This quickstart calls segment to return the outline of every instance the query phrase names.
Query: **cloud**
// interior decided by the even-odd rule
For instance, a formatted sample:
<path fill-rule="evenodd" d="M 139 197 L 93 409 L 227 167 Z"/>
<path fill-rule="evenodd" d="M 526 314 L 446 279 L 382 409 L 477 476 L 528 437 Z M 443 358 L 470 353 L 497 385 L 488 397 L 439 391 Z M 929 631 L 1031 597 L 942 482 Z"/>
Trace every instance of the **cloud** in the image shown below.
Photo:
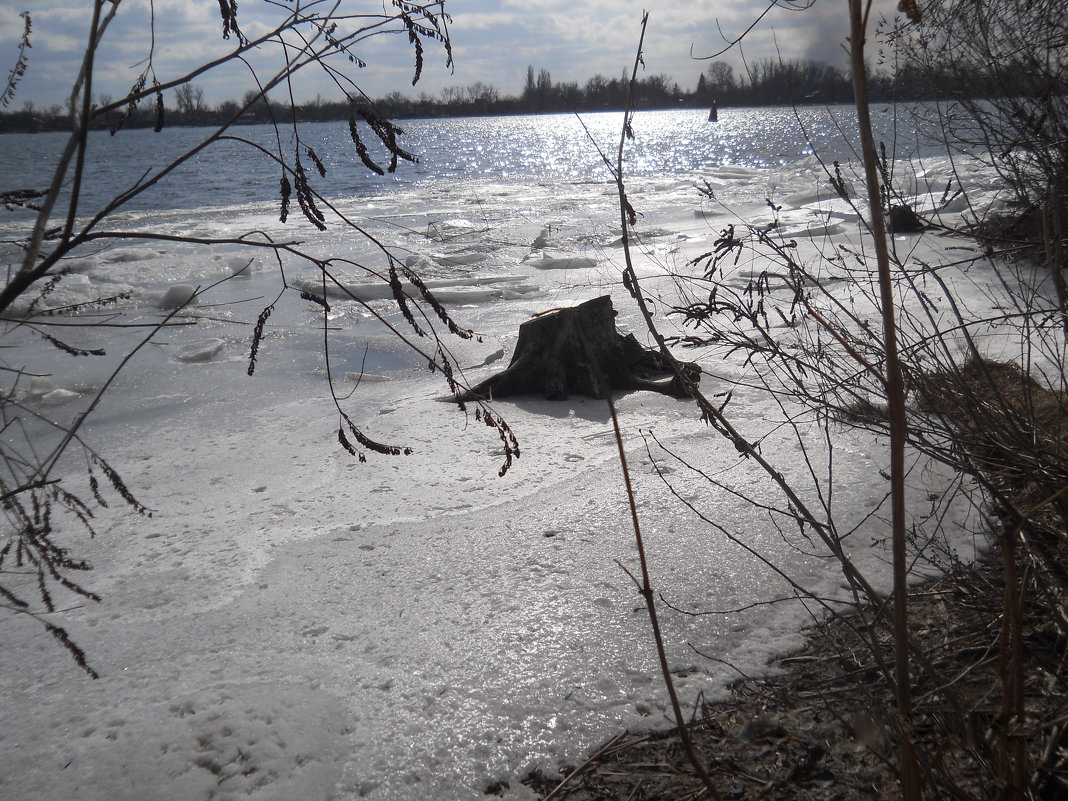
<path fill-rule="evenodd" d="M 847 16 L 843 11 L 841 2 L 833 3 L 828 0 L 815 0 L 813 6 L 805 12 L 804 27 L 807 46 L 803 56 L 807 58 L 832 64 L 841 62 L 847 57 L 843 47 L 846 43 L 849 30 L 849 24 Z"/>
<path fill-rule="evenodd" d="M 583 83 L 597 73 L 613 78 L 633 64 L 644 0 L 448 0 L 456 72 L 444 69 L 445 58 L 439 47 L 427 42 L 422 81 L 413 89 L 414 55 L 406 34 L 378 36 L 356 43 L 355 52 L 369 64 L 366 69 L 345 68 L 369 95 L 378 97 L 391 91 L 439 93 L 446 86 L 466 86 L 478 81 L 496 86 L 504 95 L 521 92 L 528 65 L 549 70 L 554 80 Z M 151 63 L 162 83 L 232 50 L 236 39 L 222 40 L 222 20 L 214 0 L 124 0 L 97 59 L 94 87 L 99 94 L 124 95 L 146 63 L 150 47 L 150 9 L 154 7 L 156 44 Z M 686 3 L 665 4 L 651 12 L 644 51 L 647 74 L 665 73 L 684 88 L 692 88 L 709 62 L 694 59 L 713 52 L 723 45 L 723 35 L 738 36 L 766 5 L 767 0 L 742 0 L 731 5 L 711 0 L 691 0 Z M 15 101 L 30 100 L 40 105 L 65 102 L 82 57 L 89 19 L 89 5 L 82 0 L 50 0 L 35 12 L 30 67 Z M 720 57 L 741 71 L 741 52 L 749 59 L 776 56 L 776 42 L 783 58 L 809 57 L 834 62 L 844 36 L 840 6 L 827 0 L 817 0 L 812 8 L 799 13 L 777 5 L 758 29 L 749 34 L 743 48 Z M 255 83 L 243 66 L 197 77 L 209 103 L 238 98 Z M 269 3 L 240 3 L 238 19 L 247 35 L 259 37 L 270 30 L 281 9 Z M 0 9 L 0 59 L 14 51 L 21 28 L 16 12 L 6 5 Z M 300 98 L 338 95 L 330 81 L 313 79 L 310 73 L 295 82 Z M 265 47 L 253 64 L 268 70 L 268 59 L 282 56 L 278 47 Z M 360 2 L 351 11 L 365 11 Z"/>

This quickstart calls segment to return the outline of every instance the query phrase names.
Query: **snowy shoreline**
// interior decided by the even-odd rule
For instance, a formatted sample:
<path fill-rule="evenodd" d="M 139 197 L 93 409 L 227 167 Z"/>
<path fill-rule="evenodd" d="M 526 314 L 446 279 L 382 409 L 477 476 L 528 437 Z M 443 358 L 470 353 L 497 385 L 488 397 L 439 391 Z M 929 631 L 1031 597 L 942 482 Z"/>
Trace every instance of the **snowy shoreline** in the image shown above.
<path fill-rule="evenodd" d="M 312 303 L 284 308 L 264 341 L 256 376 L 246 377 L 249 329 L 275 277 L 261 264 L 220 289 L 229 306 L 198 306 L 197 343 L 182 331 L 167 332 L 128 368 L 111 403 L 90 420 L 88 434 L 154 515 L 146 519 L 115 505 L 93 541 L 73 531 L 70 544 L 96 567 L 86 581 L 103 603 L 74 602 L 61 619 L 102 677 L 94 682 L 80 672 L 37 623 L 21 615 L 5 622 L 9 646 L 0 653 L 6 729 L 0 736 L 0 793 L 13 798 L 57 799 L 346 798 L 477 798 L 490 783 L 507 780 L 516 799 L 526 792 L 515 779 L 532 768 L 575 758 L 622 727 L 665 726 L 665 698 L 639 597 L 616 561 L 632 564 L 634 550 L 607 409 L 600 401 L 516 399 L 494 405 L 519 437 L 523 454 L 502 479 L 497 434 L 439 400 L 446 387 L 355 308 L 338 305 L 335 375 L 358 375 L 367 351 L 375 355 L 373 375 L 359 381 L 360 426 L 373 436 L 413 448 L 413 455 L 358 463 L 336 445 L 336 420 L 325 389 Z M 401 245 L 414 269 L 436 281 L 458 318 L 484 340 L 449 343 L 471 382 L 507 364 L 519 324 L 536 312 L 611 292 L 623 331 L 643 337 L 638 316 L 615 278 L 611 186 L 572 185 L 567 191 L 486 181 L 453 196 L 446 187 L 376 201 L 375 218 L 406 226 Z M 742 465 L 733 447 L 699 422 L 693 405 L 644 391 L 617 398 L 656 584 L 682 609 L 733 610 L 784 594 L 774 575 L 680 506 L 656 474 L 642 436 L 645 431 L 712 471 L 731 469 L 754 499 L 775 493 Z M 821 174 L 812 161 L 779 170 L 728 168 L 711 177 L 732 205 L 700 209 L 689 178 L 635 181 L 631 199 L 642 212 L 640 276 L 658 286 L 666 265 L 679 266 L 704 251 L 733 216 L 758 221 L 770 190 L 783 205 L 784 233 L 811 242 L 856 236 L 855 217 L 813 186 Z M 736 671 L 696 656 L 687 642 L 753 675 L 774 655 L 796 647 L 809 613 L 799 605 L 776 604 L 713 617 L 667 616 L 666 635 L 685 701 L 722 695 Z M 85 292 L 132 287 L 136 299 L 227 274 L 238 255 L 116 247 L 87 259 L 76 276 Z M 755 507 L 706 495 L 660 453 L 657 461 L 706 509 L 826 595 L 842 582 L 836 564 L 797 553 Z M 881 498 L 885 448 L 872 437 L 840 429 L 834 441 L 839 510 L 860 522 Z M 701 352 L 706 389 L 734 388 L 733 415 L 755 437 L 776 426 L 777 407 L 745 382 L 745 366 Z M 859 528 L 853 558 L 876 578 L 884 571 L 879 520 Z M 925 234 L 902 243 L 934 258 L 958 243 Z M 73 392 L 99 379 L 68 371 L 64 363 L 53 372 L 53 385 Z M 201 228 L 270 224 L 247 211 L 247 219 L 199 220 Z M 927 471 L 916 487 L 926 492 L 940 476 Z M 831 448 L 813 428 L 812 454 Z M 785 439 L 782 462 L 797 463 Z"/>

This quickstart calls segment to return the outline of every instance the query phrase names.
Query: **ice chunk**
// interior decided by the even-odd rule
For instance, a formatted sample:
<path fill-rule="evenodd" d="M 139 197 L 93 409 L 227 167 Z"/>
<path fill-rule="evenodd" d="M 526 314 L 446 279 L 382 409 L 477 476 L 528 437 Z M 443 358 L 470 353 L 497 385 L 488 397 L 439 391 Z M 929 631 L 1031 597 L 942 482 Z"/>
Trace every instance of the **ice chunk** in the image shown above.
<path fill-rule="evenodd" d="M 467 265 L 474 264 L 485 260 L 486 256 L 481 252 L 469 252 L 465 253 L 436 254 L 432 257 L 437 263 L 444 266 Z"/>
<path fill-rule="evenodd" d="M 248 277 L 259 268 L 258 260 L 244 257 L 236 257 L 231 259 L 227 262 L 227 266 L 233 276 Z"/>
<path fill-rule="evenodd" d="M 525 294 L 536 289 L 520 283 L 521 278 L 514 276 L 488 276 L 475 279 L 465 278 L 426 280 L 425 285 L 440 302 L 447 303 L 474 303 L 501 297 L 512 283 L 511 291 Z M 340 286 L 327 284 L 326 293 L 329 297 L 346 298 L 367 301 L 393 298 L 393 289 L 388 282 L 343 282 Z M 322 284 L 313 279 L 297 277 L 291 280 L 291 286 L 322 297 L 323 291 Z M 400 286 L 409 297 L 418 298 L 421 294 L 419 289 L 403 279 Z M 492 289 L 487 285 L 499 285 Z"/>
<path fill-rule="evenodd" d="M 110 263 L 121 263 L 151 260 L 157 258 L 158 254 L 154 251 L 141 248 L 124 248 L 111 251 L 103 259 Z"/>
<path fill-rule="evenodd" d="M 223 350 L 224 344 L 222 340 L 214 338 L 185 345 L 178 352 L 176 357 L 179 361 L 189 363 L 207 362 L 214 358 Z"/>
<path fill-rule="evenodd" d="M 424 268 L 432 266 L 433 262 L 427 257 L 423 255 L 414 253 L 407 256 L 404 262 L 407 267 L 414 269 Z"/>
<path fill-rule="evenodd" d="M 477 232 L 476 226 L 469 220 L 462 218 L 456 218 L 439 222 L 430 223 L 427 227 L 427 238 L 441 240 L 453 239 Z"/>
<path fill-rule="evenodd" d="M 45 394 L 40 400 L 41 404 L 48 406 L 59 406 L 67 403 L 79 397 L 79 393 L 69 390 L 61 388 L 57 388 Z"/>
<path fill-rule="evenodd" d="M 590 269 L 596 267 L 596 259 L 588 257 L 552 257 L 547 254 L 540 259 L 533 259 L 527 263 L 540 270 L 581 269 Z"/>
<path fill-rule="evenodd" d="M 189 284 L 176 284 L 167 289 L 160 297 L 157 303 L 158 307 L 162 309 L 175 309 L 184 306 L 196 304 L 196 287 Z"/>

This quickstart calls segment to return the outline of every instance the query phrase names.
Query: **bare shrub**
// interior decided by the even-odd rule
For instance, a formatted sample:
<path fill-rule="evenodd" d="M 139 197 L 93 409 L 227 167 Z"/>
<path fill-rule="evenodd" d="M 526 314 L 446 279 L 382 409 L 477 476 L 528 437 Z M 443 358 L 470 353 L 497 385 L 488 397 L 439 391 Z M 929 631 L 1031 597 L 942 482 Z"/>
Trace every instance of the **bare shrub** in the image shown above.
<path fill-rule="evenodd" d="M 147 326 L 91 316 L 120 308 L 128 298 L 118 295 L 76 305 L 57 306 L 43 302 L 69 277 L 69 260 L 94 248 L 134 241 L 236 248 L 272 259 L 278 268 L 278 294 L 261 312 L 250 335 L 248 374 L 254 373 L 271 313 L 282 296 L 292 292 L 317 305 L 321 312 L 318 334 L 326 357 L 340 447 L 364 461 L 364 450 L 402 457 L 405 446 L 384 444 L 354 425 L 348 411 L 356 401 L 354 393 L 335 393 L 330 368 L 329 296 L 356 301 L 443 377 L 453 393 L 463 389 L 446 341 L 448 336 L 472 337 L 429 292 L 422 280 L 315 188 L 315 175 L 325 177 L 326 167 L 298 126 L 292 81 L 307 70 L 321 70 L 351 108 L 355 154 L 370 169 L 383 172 L 356 133 L 359 120 L 390 172 L 418 158 L 402 146 L 402 130 L 384 117 L 360 89 L 354 73 L 366 65 L 357 46 L 371 36 L 401 34 L 413 52 L 415 81 L 421 76 L 427 46 L 440 50 L 446 67 L 453 61 L 445 3 L 391 0 L 377 14 L 351 3 L 314 0 L 293 6 L 274 5 L 272 23 L 246 34 L 235 2 L 220 2 L 221 54 L 184 74 L 164 75 L 157 70 L 153 55 L 168 39 L 163 10 L 152 8 L 145 52 L 128 94 L 94 103 L 94 73 L 127 56 L 109 50 L 108 30 L 119 14 L 138 10 L 118 0 L 94 0 L 81 73 L 71 78 L 71 131 L 52 175 L 41 175 L 42 187 L 5 192 L 4 207 L 27 221 L 0 291 L 0 317 L 7 346 L 0 364 L 5 385 L 0 390 L 0 419 L 5 435 L 0 446 L 0 499 L 6 524 L 0 538 L 0 606 L 13 613 L 35 616 L 90 674 L 84 655 L 61 627 L 41 617 L 58 609 L 52 595 L 58 586 L 91 600 L 97 597 L 75 578 L 90 566 L 56 543 L 58 532 L 79 526 L 90 534 L 111 493 L 140 515 L 151 511 L 129 490 L 121 475 L 85 437 L 84 426 L 130 358 L 163 329 L 197 325 L 182 311 L 214 287 L 190 288 L 158 321 Z M 325 258 L 295 240 L 278 241 L 260 230 L 222 236 L 196 236 L 166 229 L 127 231 L 119 214 L 150 189 L 170 181 L 180 191 L 179 169 L 219 142 L 236 143 L 259 157 L 264 171 L 278 175 L 280 220 L 286 223 L 293 198 L 303 222 L 317 231 L 332 225 L 370 243 L 376 256 L 362 262 L 344 258 Z M 158 135 L 166 137 L 168 122 L 163 93 L 174 92 L 186 122 L 202 107 L 202 93 L 194 83 L 235 65 L 253 76 L 256 86 L 220 125 L 210 129 L 187 151 L 157 159 L 150 171 L 111 175 L 121 187 L 114 195 L 89 206 L 84 191 L 87 155 L 98 142 L 87 135 L 94 122 L 109 120 L 112 135 L 121 136 L 132 116 L 148 109 Z M 133 335 L 116 369 L 75 412 L 36 403 L 45 373 L 24 356 L 42 339 L 72 358 L 98 358 L 104 350 L 83 345 L 96 326 L 126 327 Z M 403 323 L 394 323 L 378 308 L 355 296 L 337 273 L 346 268 L 388 286 Z M 506 422 L 481 402 L 475 412 L 502 440 L 505 471 L 520 450 Z M 233 125 L 258 112 L 273 126 L 275 148 L 256 143 Z M 15 68 L 0 99 L 6 106 L 27 66 L 30 18 L 25 14 L 25 31 Z M 291 286 L 285 270 L 300 265 L 317 273 L 319 291 Z M 82 454 L 83 475 L 74 476 L 68 451 Z M 292 146 L 282 145 L 286 127 Z"/>

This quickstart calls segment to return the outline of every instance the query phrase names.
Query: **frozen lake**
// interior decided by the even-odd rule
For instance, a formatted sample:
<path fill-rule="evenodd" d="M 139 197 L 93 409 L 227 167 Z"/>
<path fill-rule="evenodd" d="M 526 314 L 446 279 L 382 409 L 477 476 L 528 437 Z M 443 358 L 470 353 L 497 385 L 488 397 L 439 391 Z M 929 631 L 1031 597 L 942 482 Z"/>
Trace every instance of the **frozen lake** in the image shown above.
<path fill-rule="evenodd" d="M 226 151 L 204 157 L 181 185 L 140 200 L 111 223 L 130 237 L 85 246 L 42 308 L 116 297 L 106 320 L 126 325 L 158 322 L 168 289 L 211 287 L 131 359 L 83 430 L 83 439 L 117 469 L 152 516 L 138 516 L 116 499 L 99 515 L 93 540 L 71 525 L 61 539 L 95 567 L 84 581 L 103 601 L 63 596 L 59 617 L 101 676 L 94 682 L 26 615 L 4 615 L 0 796 L 26 799 L 479 798 L 491 782 L 509 782 L 513 798 L 525 797 L 517 779 L 533 767 L 575 760 L 622 727 L 664 727 L 666 700 L 641 599 L 617 561 L 634 570 L 635 552 L 610 417 L 600 400 L 508 399 L 493 405 L 519 438 L 521 454 L 504 477 L 497 476 L 504 457 L 496 432 L 442 400 L 446 384 L 388 330 L 405 325 L 377 278 L 388 268 L 379 248 L 340 225 L 319 233 L 295 212 L 286 226 L 278 223 L 277 175 L 260 176 Z M 345 148 L 344 124 L 308 126 L 329 171 L 320 187 L 339 209 L 421 277 L 477 339 L 444 338 L 454 363 L 472 384 L 508 363 L 520 324 L 536 313 L 610 293 L 620 329 L 647 340 L 640 317 L 622 286 L 616 193 L 582 127 L 569 117 L 410 121 L 405 146 L 423 155 L 422 163 L 381 179 L 366 175 Z M 759 503 L 778 503 L 774 490 L 684 401 L 637 391 L 616 398 L 657 587 L 672 605 L 701 616 L 664 612 L 670 658 L 686 704 L 720 695 L 739 672 L 758 673 L 770 656 L 796 646 L 810 612 L 791 595 L 776 573 L 687 510 L 660 478 L 657 464 L 685 499 L 822 597 L 845 598 L 839 566 L 778 529 Z M 808 243 L 857 240 L 857 216 L 836 201 L 789 109 L 723 111 L 715 128 L 698 111 L 639 114 L 629 191 L 638 214 L 638 275 L 654 298 L 679 299 L 671 274 L 711 248 L 721 229 L 741 219 L 758 224 L 773 199 L 785 234 Z M 837 509 L 855 544 L 851 559 L 885 587 L 883 499 L 886 445 L 866 434 L 799 421 L 804 455 L 774 400 L 751 385 L 751 367 L 710 348 L 683 355 L 701 362 L 706 393 L 733 391 L 732 419 L 788 473 L 804 480 L 804 461 L 835 460 Z M 106 349 L 107 357 L 71 359 L 25 328 L 6 334 L 7 363 L 32 364 L 42 379 L 9 387 L 27 407 L 68 420 L 81 413 L 144 330 L 92 327 L 78 345 Z M 252 327 L 283 284 L 316 291 L 322 279 L 306 262 L 285 262 L 235 243 L 201 246 L 136 239 L 149 229 L 218 241 L 254 230 L 331 262 L 331 272 L 363 302 L 331 296 L 329 311 L 287 292 L 267 322 L 254 376 L 247 375 Z M 99 143 L 89 196 L 99 202 L 120 188 L 120 165 L 137 174 L 140 130 Z M 368 436 L 413 449 L 410 456 L 353 458 L 337 445 L 338 411 L 327 380 L 324 335 L 329 339 L 329 371 L 346 413 Z M 944 186 L 953 169 L 902 138 L 902 170 L 914 177 L 917 203 Z M 4 138 L 0 169 L 14 187 L 33 182 L 18 154 L 37 147 L 43 160 L 57 141 L 43 137 Z M 824 110 L 802 113 L 816 140 L 845 165 L 849 154 Z M 648 440 L 649 434 L 758 504 L 712 490 Z M 585 120 L 602 148 L 613 149 L 620 116 L 605 114 Z M 918 258 L 939 259 L 951 241 L 926 234 L 908 240 Z M 968 175 L 974 203 L 992 199 L 993 175 L 978 169 Z M 926 495 L 947 479 L 931 467 L 914 471 L 915 490 Z M 84 490 L 84 452 L 68 453 L 71 488 Z M 721 279 L 742 288 L 755 268 L 744 263 Z M 954 506 L 941 523 L 962 531 L 970 512 Z M 947 544 L 969 559 L 971 542 L 965 538 Z M 21 222 L 8 217 L 2 239 L 11 239 Z M 977 288 L 964 301 L 990 303 Z M 697 193 L 708 182 L 718 203 Z"/>

